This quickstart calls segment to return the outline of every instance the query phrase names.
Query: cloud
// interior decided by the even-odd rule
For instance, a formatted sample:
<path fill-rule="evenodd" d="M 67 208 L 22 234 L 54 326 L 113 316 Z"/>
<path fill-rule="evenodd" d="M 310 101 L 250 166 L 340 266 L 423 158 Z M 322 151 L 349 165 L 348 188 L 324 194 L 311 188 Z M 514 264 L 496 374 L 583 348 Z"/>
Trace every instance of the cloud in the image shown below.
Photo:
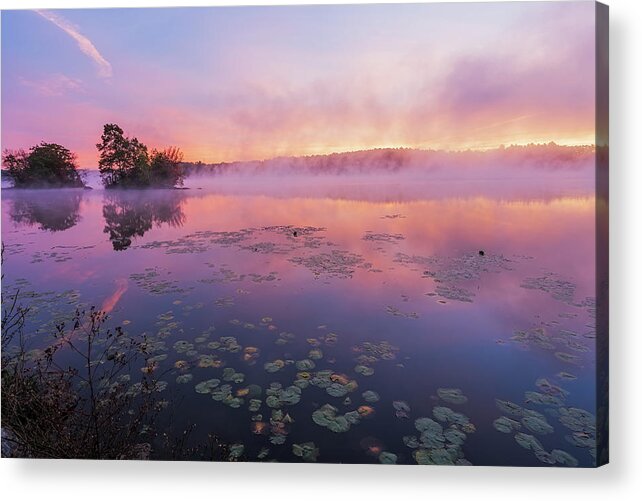
<path fill-rule="evenodd" d="M 99 76 L 107 78 L 112 76 L 112 65 L 105 59 L 94 45 L 89 39 L 79 32 L 77 28 L 63 17 L 50 11 L 44 10 L 35 10 L 38 14 L 55 25 L 66 33 L 76 41 L 80 50 L 87 56 L 94 61 L 98 69 Z"/>
<path fill-rule="evenodd" d="M 78 79 L 69 77 L 63 74 L 55 74 L 40 80 L 32 80 L 19 75 L 18 79 L 21 84 L 31 89 L 41 96 L 61 96 L 68 93 L 84 93 L 83 82 Z"/>

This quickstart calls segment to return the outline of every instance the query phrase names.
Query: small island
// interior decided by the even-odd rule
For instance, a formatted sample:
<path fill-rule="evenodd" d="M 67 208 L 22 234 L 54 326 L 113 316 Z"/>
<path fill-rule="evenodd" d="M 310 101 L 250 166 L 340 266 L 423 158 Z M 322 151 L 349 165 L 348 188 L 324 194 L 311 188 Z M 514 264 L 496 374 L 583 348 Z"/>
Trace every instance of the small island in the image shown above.
<path fill-rule="evenodd" d="M 170 147 L 161 151 L 154 149 L 149 154 L 147 146 L 134 137 L 130 138 L 125 136 L 122 128 L 115 124 L 105 124 L 101 138 L 101 142 L 96 145 L 99 152 L 99 169 L 103 183 L 106 188 L 173 188 L 177 186 L 182 186 L 184 178 L 183 153 L 177 147 Z"/>
<path fill-rule="evenodd" d="M 179 148 L 171 147 L 161 150 L 153 149 L 149 151 L 147 146 L 134 137 L 125 136 L 123 129 L 115 124 L 104 124 L 101 142 L 96 145 L 99 152 L 99 169 L 103 185 L 108 189 L 119 188 L 175 188 L 183 185 L 185 174 L 185 166 L 183 162 L 183 154 Z M 2 157 L 3 166 L 14 184 L 14 188 L 87 188 L 78 170 L 77 155 L 62 145 L 42 142 L 27 150 L 4 150 Z"/>
<path fill-rule="evenodd" d="M 14 183 L 14 188 L 57 188 L 62 187 L 81 188 L 85 186 L 79 173 L 75 154 L 63 146 L 53 143 L 42 142 L 30 148 L 28 152 L 24 150 L 5 150 L 2 157 L 3 165 Z"/>

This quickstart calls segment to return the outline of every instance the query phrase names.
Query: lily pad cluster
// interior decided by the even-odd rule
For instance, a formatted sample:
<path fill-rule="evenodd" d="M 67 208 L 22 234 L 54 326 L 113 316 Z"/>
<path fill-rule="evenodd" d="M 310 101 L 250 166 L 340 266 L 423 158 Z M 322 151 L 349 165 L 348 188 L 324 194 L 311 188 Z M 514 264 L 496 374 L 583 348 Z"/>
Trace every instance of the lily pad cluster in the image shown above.
<path fill-rule="evenodd" d="M 453 404 L 457 405 L 461 405 L 467 403 L 468 399 L 463 393 L 461 389 L 455 388 L 438 388 L 437 393 L 439 398 L 444 401 Z"/>
<path fill-rule="evenodd" d="M 267 397 L 265 402 L 269 407 L 277 409 L 286 406 L 294 405 L 300 402 L 301 394 L 301 388 L 293 385 L 285 388 L 278 382 L 272 382 L 267 390 L 266 388 L 266 393 Z"/>
<path fill-rule="evenodd" d="M 357 424 L 361 418 L 358 411 L 353 411 L 343 414 L 339 414 L 339 410 L 335 407 L 329 404 L 326 404 L 313 412 L 312 419 L 317 425 L 327 428 L 336 433 L 343 433 L 348 431 L 352 425 Z"/>
<path fill-rule="evenodd" d="M 522 282 L 521 287 L 528 289 L 539 290 L 549 294 L 555 299 L 567 303 L 572 303 L 575 294 L 576 286 L 575 284 L 562 278 L 558 275 L 554 273 L 548 273 L 538 277 L 527 278 Z"/>
<path fill-rule="evenodd" d="M 370 390 L 366 390 L 366 391 L 362 393 L 362 397 L 366 402 L 371 403 L 375 403 L 379 401 L 380 397 L 378 393 L 374 391 Z"/>
<path fill-rule="evenodd" d="M 319 449 L 315 446 L 314 442 L 307 442 L 300 444 L 293 444 L 292 451 L 295 456 L 302 457 L 303 461 L 310 462 L 316 462 L 319 455 Z"/>
<path fill-rule="evenodd" d="M 472 282 L 480 280 L 485 273 L 497 273 L 511 269 L 513 261 L 500 254 L 473 252 L 454 257 L 409 255 L 402 253 L 396 253 L 394 261 L 413 270 L 421 271 L 422 278 L 430 278 L 437 284 L 434 292 L 428 295 L 437 295 L 447 299 L 470 303 L 475 295 L 467 286 Z"/>
<path fill-rule="evenodd" d="M 419 319 L 419 315 L 415 312 L 403 312 L 398 308 L 388 304 L 385 308 L 385 312 L 393 316 L 400 317 L 415 319 Z"/>
<path fill-rule="evenodd" d="M 395 413 L 396 417 L 401 418 L 408 418 L 410 413 L 411 409 L 408 403 L 404 401 L 393 401 L 393 408 L 395 409 Z"/>
<path fill-rule="evenodd" d="M 291 263 L 302 266 L 308 269 L 313 273 L 315 277 L 325 276 L 331 278 L 347 279 L 351 278 L 358 269 L 363 269 L 367 270 L 372 268 L 372 264 L 366 261 L 363 256 L 343 250 L 334 249 L 330 252 L 326 252 L 303 256 L 296 256 L 289 259 Z"/>
<path fill-rule="evenodd" d="M 228 406 L 232 408 L 238 408 L 244 403 L 244 399 L 234 395 L 232 390 L 232 386 L 228 384 L 224 384 L 212 390 L 212 400 L 219 401 Z"/>
<path fill-rule="evenodd" d="M 559 420 L 562 425 L 571 431 L 571 434 L 566 437 L 567 441 L 577 447 L 589 449 L 590 454 L 595 458 L 596 454 L 596 420 L 593 414 L 585 410 L 572 407 L 563 407 L 558 409 L 559 415 Z"/>
<path fill-rule="evenodd" d="M 280 409 L 273 409 L 271 414 L 270 425 L 270 430 L 271 434 L 269 440 L 274 445 L 281 445 L 285 443 L 290 430 L 290 427 L 294 420 L 291 416 Z"/>
<path fill-rule="evenodd" d="M 360 365 L 371 365 L 383 360 L 390 361 L 396 359 L 399 348 L 386 341 L 382 341 L 380 342 L 364 342 L 353 347 L 352 351 L 357 355 L 355 359 Z"/>
<path fill-rule="evenodd" d="M 234 369 L 230 367 L 224 368 L 222 378 L 224 381 L 236 383 L 238 384 L 243 382 L 245 379 L 245 374 L 238 372 Z"/>
<path fill-rule="evenodd" d="M 497 431 L 507 434 L 514 434 L 515 441 L 523 448 L 532 451 L 536 458 L 543 463 L 552 465 L 557 464 L 568 466 L 577 466 L 580 462 L 568 452 L 560 449 L 554 449 L 549 452 L 535 435 L 546 435 L 554 433 L 555 429 L 543 414 L 510 401 L 497 399 L 496 405 L 505 415 L 494 420 L 493 425 Z M 529 391 L 525 392 L 525 403 L 545 406 L 550 414 L 559 417 L 560 423 L 570 429 L 572 433 L 566 437 L 568 442 L 578 447 L 591 449 L 592 454 L 595 449 L 595 417 L 590 413 L 584 410 L 562 406 L 569 392 L 545 378 L 540 378 L 535 382 L 539 392 Z"/>
<path fill-rule="evenodd" d="M 318 371 L 309 377 L 307 372 L 298 373 L 297 378 L 307 378 L 303 380 L 312 385 L 325 390 L 328 395 L 335 397 L 344 397 L 358 388 L 358 383 L 344 374 L 335 372 L 330 369 Z M 298 379 L 295 383 L 302 383 L 301 379 Z"/>
<path fill-rule="evenodd" d="M 363 235 L 362 240 L 366 241 L 386 243 L 391 243 L 395 244 L 401 241 L 406 239 L 402 234 L 377 233 L 370 231 L 368 231 Z"/>
<path fill-rule="evenodd" d="M 434 419 L 427 417 L 416 418 L 414 425 L 420 436 L 403 436 L 404 445 L 414 450 L 413 457 L 418 464 L 457 465 L 467 465 L 471 463 L 465 459 L 462 447 L 469 433 L 473 433 L 475 428 L 466 416 L 443 407 L 434 407 L 433 412 Z"/>
<path fill-rule="evenodd" d="M 274 373 L 279 371 L 283 369 L 286 365 L 285 361 L 280 359 L 277 359 L 270 362 L 266 362 L 264 365 L 264 369 L 269 373 Z"/>

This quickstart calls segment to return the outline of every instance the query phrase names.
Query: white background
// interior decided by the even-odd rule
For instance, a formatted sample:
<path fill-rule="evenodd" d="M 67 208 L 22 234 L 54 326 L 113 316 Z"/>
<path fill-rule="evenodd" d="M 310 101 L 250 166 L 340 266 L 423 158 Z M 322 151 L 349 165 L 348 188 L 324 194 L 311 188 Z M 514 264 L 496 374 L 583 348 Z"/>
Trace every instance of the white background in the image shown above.
<path fill-rule="evenodd" d="M 477 467 L 473 468 L 408 466 L 241 464 L 110 462 L 38 460 L 0 460 L 0 494 L 5 499 L 67 500 L 72 499 L 118 500 L 122 498 L 154 501 L 163 500 L 274 499 L 380 501 L 472 499 L 479 500 L 588 500 L 642 499 L 642 395 L 640 361 L 642 354 L 642 307 L 639 289 L 642 285 L 641 192 L 642 168 L 642 129 L 639 122 L 642 111 L 642 0 L 610 0 L 611 124 L 610 138 L 611 300 L 611 464 L 599 469 L 577 470 L 538 468 L 529 469 Z M 176 0 L 0 0 L 1 9 L 28 8 L 166 6 L 180 5 Z M 188 5 L 243 5 L 243 1 L 189 0 Z M 316 3 L 287 0 L 249 0 L 249 4 L 280 4 Z M 325 0 L 317 3 L 346 3 L 338 1 Z"/>

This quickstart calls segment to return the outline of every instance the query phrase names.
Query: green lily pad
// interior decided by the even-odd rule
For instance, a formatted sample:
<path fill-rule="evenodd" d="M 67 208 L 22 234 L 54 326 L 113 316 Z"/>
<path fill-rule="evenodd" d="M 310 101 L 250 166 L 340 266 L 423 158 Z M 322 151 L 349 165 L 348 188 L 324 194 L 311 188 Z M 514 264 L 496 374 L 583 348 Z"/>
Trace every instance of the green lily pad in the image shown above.
<path fill-rule="evenodd" d="M 243 382 L 245 378 L 244 374 L 236 372 L 232 367 L 227 367 L 223 370 L 223 374 L 222 378 L 224 381 L 233 382 L 238 384 Z"/>
<path fill-rule="evenodd" d="M 519 432 L 515 434 L 515 439 L 520 446 L 526 449 L 534 451 L 538 450 L 543 451 L 544 449 L 540 441 L 532 435 Z"/>
<path fill-rule="evenodd" d="M 366 402 L 370 403 L 374 403 L 379 401 L 380 399 L 379 394 L 371 390 L 368 390 L 362 393 L 362 397 Z"/>
<path fill-rule="evenodd" d="M 324 427 L 336 433 L 342 433 L 348 431 L 351 425 L 346 416 L 341 415 L 337 415 L 338 409 L 330 404 L 326 404 L 313 412 L 312 417 L 313 421 L 318 425 Z M 351 422 L 353 419 L 351 413 Z"/>
<path fill-rule="evenodd" d="M 469 418 L 463 414 L 454 411 L 447 407 L 439 406 L 433 408 L 433 416 L 439 421 L 446 422 L 450 424 L 455 424 L 464 427 L 470 424 Z"/>
<path fill-rule="evenodd" d="M 461 446 L 465 442 L 467 435 L 463 432 L 455 428 L 448 428 L 443 434 L 446 440 L 451 443 L 457 446 Z"/>
<path fill-rule="evenodd" d="M 363 365 L 356 365 L 354 369 L 355 372 L 364 376 L 370 376 L 374 374 L 375 370 L 371 367 Z"/>
<path fill-rule="evenodd" d="M 396 417 L 401 418 L 408 418 L 408 415 L 411 409 L 407 402 L 403 401 L 393 401 L 392 405 L 396 412 L 395 413 Z"/>
<path fill-rule="evenodd" d="M 181 341 L 176 341 L 173 346 L 174 350 L 178 353 L 185 353 L 193 349 L 195 345 L 184 340 L 179 340 Z"/>
<path fill-rule="evenodd" d="M 378 458 L 381 464 L 396 464 L 398 458 L 396 454 L 389 452 L 385 451 L 381 452 L 381 453 Z"/>
<path fill-rule="evenodd" d="M 499 409 L 504 413 L 513 416 L 522 416 L 524 409 L 520 406 L 510 401 L 496 399 L 496 404 Z"/>
<path fill-rule="evenodd" d="M 555 396 L 537 392 L 531 391 L 525 391 L 525 399 L 526 403 L 532 403 L 540 405 L 553 406 L 557 407 L 563 405 L 563 401 Z"/>
<path fill-rule="evenodd" d="M 235 460 L 241 457 L 243 454 L 245 448 L 243 444 L 237 443 L 230 445 L 229 452 L 229 459 L 231 460 Z"/>
<path fill-rule="evenodd" d="M 220 383 L 220 379 L 211 379 L 198 383 L 195 387 L 195 391 L 202 394 L 211 393 Z"/>
<path fill-rule="evenodd" d="M 406 446 L 410 448 L 415 449 L 420 447 L 420 443 L 417 437 L 415 436 L 403 436 L 402 440 Z"/>
<path fill-rule="evenodd" d="M 504 416 L 502 416 L 494 420 L 493 425 L 496 430 L 503 433 L 513 433 L 521 428 L 521 424 L 517 421 L 516 421 Z"/>
<path fill-rule="evenodd" d="M 532 416 L 524 416 L 521 421 L 522 423 L 530 432 L 538 434 L 548 434 L 553 433 L 554 429 L 546 420 L 538 417 Z"/>
<path fill-rule="evenodd" d="M 330 395 L 336 397 L 341 397 L 345 396 L 348 392 L 348 390 L 345 386 L 338 383 L 333 383 L 326 388 L 326 392 Z"/>
<path fill-rule="evenodd" d="M 283 445 L 285 442 L 287 438 L 285 435 L 270 435 L 270 443 L 274 445 Z"/>
<path fill-rule="evenodd" d="M 191 382 L 193 378 L 193 374 L 184 374 L 176 377 L 176 383 L 181 384 L 185 384 Z"/>
<path fill-rule="evenodd" d="M 562 464 L 566 466 L 575 467 L 579 464 L 578 460 L 573 456 L 565 451 L 559 449 L 555 449 L 551 451 L 551 457 L 558 463 Z"/>
<path fill-rule="evenodd" d="M 307 371 L 311 370 L 315 368 L 315 364 L 312 360 L 308 359 L 304 359 L 296 362 L 296 366 L 297 370 L 302 371 Z"/>
<path fill-rule="evenodd" d="M 277 409 L 285 405 L 293 405 L 299 403 L 301 396 L 301 389 L 297 386 L 291 386 L 284 388 L 278 383 L 272 383 L 266 391 L 267 398 L 266 399 L 266 403 L 269 407 Z"/>
<path fill-rule="evenodd" d="M 463 393 L 461 389 L 455 388 L 439 388 L 437 391 L 439 398 L 449 403 L 457 405 L 461 405 L 467 403 L 468 399 Z"/>
<path fill-rule="evenodd" d="M 309 462 L 316 462 L 319 454 L 319 449 L 315 446 L 314 442 L 308 442 L 300 444 L 293 444 L 292 451 L 295 456 L 301 457 L 304 461 Z"/>
<path fill-rule="evenodd" d="M 322 350 L 318 349 L 313 349 L 309 351 L 308 355 L 309 359 L 315 360 L 319 360 L 323 358 L 323 354 Z"/>

